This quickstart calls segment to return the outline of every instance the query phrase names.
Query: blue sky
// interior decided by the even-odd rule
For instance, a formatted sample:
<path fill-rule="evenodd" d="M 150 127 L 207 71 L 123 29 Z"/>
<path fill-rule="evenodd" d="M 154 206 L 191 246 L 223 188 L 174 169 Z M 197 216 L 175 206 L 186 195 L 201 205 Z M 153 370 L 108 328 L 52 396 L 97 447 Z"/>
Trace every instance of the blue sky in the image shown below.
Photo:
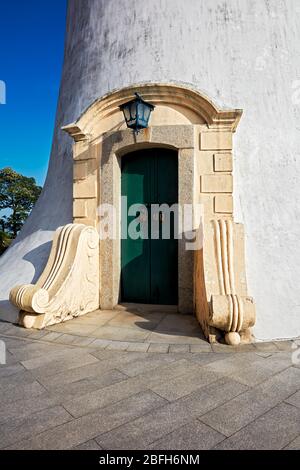
<path fill-rule="evenodd" d="M 6 85 L 6 105 L 0 104 L 0 168 L 9 166 L 22 174 L 35 177 L 38 183 L 42 185 L 45 178 L 50 154 L 63 57 L 66 10 L 66 0 L 52 0 L 48 2 L 41 0 L 0 0 L 0 81 L 4 81 Z"/>

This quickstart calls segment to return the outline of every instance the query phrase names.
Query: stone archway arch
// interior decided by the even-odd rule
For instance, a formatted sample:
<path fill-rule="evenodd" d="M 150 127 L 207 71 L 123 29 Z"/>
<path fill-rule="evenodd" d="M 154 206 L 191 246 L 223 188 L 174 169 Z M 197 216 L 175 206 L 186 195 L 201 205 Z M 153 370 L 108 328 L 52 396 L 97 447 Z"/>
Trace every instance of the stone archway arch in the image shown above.
<path fill-rule="evenodd" d="M 177 150 L 179 167 L 179 204 L 192 204 L 195 211 L 200 203 L 203 209 L 202 227 L 203 244 L 195 253 L 187 252 L 181 244 L 179 282 L 179 312 L 189 312 L 194 310 L 206 336 L 210 341 L 214 341 L 225 332 L 228 343 L 251 340 L 250 329 L 256 319 L 253 301 L 248 295 L 245 272 L 243 226 L 234 223 L 232 195 L 233 190 L 232 161 L 233 134 L 236 130 L 243 111 L 221 109 L 203 94 L 182 84 L 164 83 L 148 83 L 134 85 L 110 93 L 91 104 L 75 123 L 68 124 L 62 128 L 74 139 L 73 223 L 97 228 L 99 222 L 98 208 L 101 203 L 110 204 L 115 207 L 117 216 L 117 234 L 115 240 L 101 240 L 99 265 L 100 287 L 100 308 L 113 308 L 118 303 L 120 282 L 120 238 L 118 230 L 120 218 L 120 160 L 123 154 L 138 148 L 156 146 L 166 146 Z M 148 129 L 136 136 L 126 128 L 119 106 L 129 100 L 136 91 L 156 106 Z"/>

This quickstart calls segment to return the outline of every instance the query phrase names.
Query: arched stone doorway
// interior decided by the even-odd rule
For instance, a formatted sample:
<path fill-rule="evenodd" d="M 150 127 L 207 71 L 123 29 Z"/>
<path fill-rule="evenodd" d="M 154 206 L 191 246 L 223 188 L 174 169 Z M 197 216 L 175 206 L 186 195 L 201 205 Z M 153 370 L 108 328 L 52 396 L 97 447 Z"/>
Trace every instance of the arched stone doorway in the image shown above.
<path fill-rule="evenodd" d="M 114 208 L 113 236 L 100 239 L 97 274 L 100 283 L 93 285 L 93 293 L 84 302 L 79 296 L 73 307 L 66 306 L 63 277 L 59 283 L 59 271 L 55 274 L 61 291 L 55 302 L 56 315 L 49 313 L 47 323 L 61 321 L 61 303 L 66 307 L 65 319 L 90 311 L 96 300 L 101 309 L 112 309 L 120 302 L 121 270 L 121 184 L 122 157 L 130 152 L 151 148 L 170 148 L 178 153 L 178 202 L 181 207 L 186 205 L 192 207 L 192 232 L 197 232 L 201 243 L 196 250 L 188 249 L 185 238 L 178 241 L 178 311 L 184 313 L 195 312 L 205 334 L 210 341 L 214 341 L 225 332 L 228 343 L 251 340 L 250 327 L 255 323 L 255 312 L 253 300 L 248 296 L 245 271 L 243 226 L 234 222 L 233 215 L 232 138 L 242 114 L 241 110 L 221 110 L 202 94 L 185 86 L 170 84 L 141 84 L 116 91 L 96 101 L 77 121 L 63 128 L 74 140 L 73 224 L 92 227 L 98 231 L 101 218 L 99 207 L 106 205 Z M 138 135 L 126 128 L 119 107 L 133 96 L 136 91 L 146 100 L 153 103 L 156 107 L 151 119 L 150 127 Z M 32 305 L 35 289 L 17 288 L 12 295 L 12 301 L 26 312 L 42 313 L 48 306 L 35 309 Z M 57 291 L 52 289 L 50 297 Z M 34 317 L 30 324 L 36 324 Z M 46 324 L 42 319 L 39 324 Z M 55 252 L 49 262 L 55 257 Z M 60 265 L 65 265 L 62 259 Z"/>

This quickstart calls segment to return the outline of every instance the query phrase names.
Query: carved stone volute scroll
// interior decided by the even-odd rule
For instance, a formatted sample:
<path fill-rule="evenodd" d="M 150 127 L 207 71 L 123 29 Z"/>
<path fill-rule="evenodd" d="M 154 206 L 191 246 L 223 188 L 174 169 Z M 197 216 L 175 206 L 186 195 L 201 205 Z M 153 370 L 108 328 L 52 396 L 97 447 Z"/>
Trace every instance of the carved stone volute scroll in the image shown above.
<path fill-rule="evenodd" d="M 99 308 L 99 236 L 95 229 L 82 224 L 70 224 L 58 229 L 55 234 L 49 258 L 44 271 L 35 285 L 24 285 L 13 288 L 10 293 L 10 301 L 20 309 L 19 323 L 27 328 L 36 328 L 41 329 L 47 326 L 66 321 L 95 310 Z"/>
<path fill-rule="evenodd" d="M 220 295 L 212 295 L 210 309 L 210 325 L 222 330 L 226 332 L 225 339 L 229 344 L 240 342 L 239 334 L 244 331 L 255 325 L 255 311 L 253 299 L 245 295 L 247 291 L 243 272 L 245 267 L 238 273 L 235 261 L 235 255 L 244 265 L 244 250 L 242 245 L 243 241 L 237 235 L 236 231 L 239 225 L 228 219 L 226 220 L 222 219 L 213 221 L 215 232 L 215 240 L 216 254 L 218 269 L 218 275 L 220 286 Z"/>
<path fill-rule="evenodd" d="M 230 219 L 214 219 L 207 228 L 204 235 L 203 250 L 196 254 L 196 266 L 198 266 L 198 279 L 201 271 L 204 279 L 205 291 L 199 295 L 200 283 L 195 280 L 196 298 L 196 313 L 206 336 L 212 341 L 217 337 L 217 331 L 225 333 L 225 340 L 228 344 L 237 345 L 242 341 L 247 342 L 251 340 L 250 328 L 254 326 L 256 317 L 253 299 L 247 295 L 247 289 L 245 273 L 243 228 L 241 224 L 236 224 Z M 203 308 L 204 298 L 208 303 L 207 309 Z M 199 264 L 200 255 L 202 262 Z"/>

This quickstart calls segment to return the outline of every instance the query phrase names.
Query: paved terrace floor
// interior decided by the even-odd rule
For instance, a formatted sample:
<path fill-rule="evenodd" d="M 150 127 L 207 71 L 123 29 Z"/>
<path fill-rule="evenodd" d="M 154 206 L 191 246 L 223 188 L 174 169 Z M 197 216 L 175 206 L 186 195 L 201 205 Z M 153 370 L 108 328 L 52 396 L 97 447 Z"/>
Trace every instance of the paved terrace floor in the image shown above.
<path fill-rule="evenodd" d="M 0 366 L 0 449 L 252 449 L 300 449 L 300 360 L 291 360 L 300 358 L 293 342 L 259 343 L 235 348 L 223 345 L 210 345 L 205 342 L 193 317 L 178 315 L 171 311 L 123 309 L 110 312 L 95 312 L 84 317 L 41 331 L 26 330 L 0 321 L 0 339 L 6 343 L 7 364 Z"/>

